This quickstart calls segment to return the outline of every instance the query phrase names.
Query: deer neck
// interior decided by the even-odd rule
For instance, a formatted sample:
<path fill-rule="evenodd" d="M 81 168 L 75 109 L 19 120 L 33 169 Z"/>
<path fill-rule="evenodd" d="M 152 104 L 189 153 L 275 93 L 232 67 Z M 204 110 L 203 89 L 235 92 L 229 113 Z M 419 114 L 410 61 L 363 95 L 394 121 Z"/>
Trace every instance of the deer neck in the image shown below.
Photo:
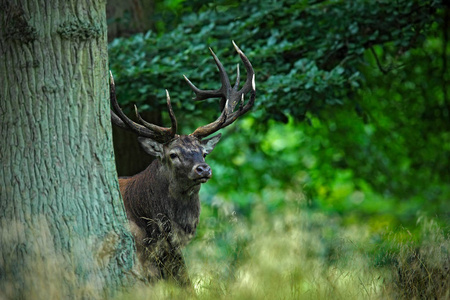
<path fill-rule="evenodd" d="M 171 241 L 176 245 L 182 246 L 187 244 L 195 234 L 197 225 L 199 221 L 200 209 L 199 193 L 200 185 L 185 187 L 180 187 L 180 183 L 175 179 L 171 177 L 170 173 L 160 161 L 155 161 L 153 166 L 148 168 L 145 178 L 152 178 L 148 182 L 147 188 L 150 192 L 147 195 L 153 197 L 156 205 L 150 213 L 156 218 L 165 217 L 170 221 Z M 159 211 L 155 214 L 155 209 Z"/>
<path fill-rule="evenodd" d="M 146 197 L 152 198 L 152 202 L 158 205 L 159 210 L 170 218 L 179 219 L 179 218 L 184 219 L 184 214 L 191 214 L 198 215 L 197 210 L 198 212 L 200 206 L 199 197 L 200 184 L 182 185 L 175 179 L 171 175 L 165 166 L 159 160 L 155 160 L 142 174 L 143 178 L 138 181 L 142 182 L 146 182 Z M 146 202 L 150 200 L 146 198 Z"/>

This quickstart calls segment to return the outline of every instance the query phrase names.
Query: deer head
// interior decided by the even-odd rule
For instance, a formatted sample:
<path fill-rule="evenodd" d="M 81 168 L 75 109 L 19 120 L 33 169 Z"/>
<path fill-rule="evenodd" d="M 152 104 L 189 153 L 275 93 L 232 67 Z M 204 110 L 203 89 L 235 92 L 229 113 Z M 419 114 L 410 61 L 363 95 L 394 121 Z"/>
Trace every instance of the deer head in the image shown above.
<path fill-rule="evenodd" d="M 164 166 L 168 166 L 167 170 L 169 178 L 187 186 L 206 182 L 212 175 L 211 169 L 205 162 L 205 158 L 214 148 L 222 135 L 219 134 L 210 138 L 206 138 L 221 129 L 233 123 L 236 119 L 250 110 L 254 103 L 255 97 L 255 75 L 251 63 L 233 41 L 234 47 L 240 56 L 247 72 L 247 77 L 243 86 L 239 91 L 240 76 L 238 63 L 237 70 L 237 79 L 233 88 L 222 64 L 212 50 L 210 49 L 212 55 L 218 68 L 222 87 L 216 90 L 201 90 L 192 84 L 186 76 L 183 77 L 196 95 L 195 100 L 200 101 L 211 98 L 220 98 L 221 115 L 213 122 L 198 128 L 190 135 L 178 135 L 176 118 L 172 108 L 169 93 L 166 89 L 167 106 L 171 122 L 171 128 L 161 127 L 150 123 L 142 119 L 135 105 L 135 111 L 139 123 L 133 121 L 124 114 L 117 103 L 114 80 L 111 73 L 110 94 L 112 108 L 111 113 L 112 122 L 125 130 L 129 130 L 138 135 L 138 140 L 145 152 L 160 159 Z M 249 101 L 244 105 L 244 97 L 247 92 L 251 92 Z"/>

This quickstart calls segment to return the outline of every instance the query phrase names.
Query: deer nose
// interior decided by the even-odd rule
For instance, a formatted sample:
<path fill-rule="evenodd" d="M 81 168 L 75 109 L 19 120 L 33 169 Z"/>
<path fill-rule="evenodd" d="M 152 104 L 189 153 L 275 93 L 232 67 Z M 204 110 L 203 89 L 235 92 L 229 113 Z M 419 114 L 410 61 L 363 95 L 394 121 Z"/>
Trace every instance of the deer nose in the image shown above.
<path fill-rule="evenodd" d="M 200 164 L 196 166 L 195 167 L 195 172 L 201 177 L 211 177 L 212 174 L 210 166 L 207 164 Z"/>

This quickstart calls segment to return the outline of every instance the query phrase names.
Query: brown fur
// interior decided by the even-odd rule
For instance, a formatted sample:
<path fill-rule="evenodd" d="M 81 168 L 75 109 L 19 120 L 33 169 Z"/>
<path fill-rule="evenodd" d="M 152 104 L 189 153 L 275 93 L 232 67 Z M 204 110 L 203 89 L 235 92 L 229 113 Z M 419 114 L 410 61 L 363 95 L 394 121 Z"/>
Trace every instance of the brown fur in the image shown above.
<path fill-rule="evenodd" d="M 209 167 L 204 160 L 204 155 L 212 151 L 220 136 L 216 136 L 211 147 L 211 140 L 201 141 L 191 136 L 181 136 L 167 144 L 163 145 L 159 159 L 155 160 L 142 172 L 132 177 L 119 179 L 120 190 L 122 195 L 131 231 L 134 236 L 139 260 L 148 279 L 152 281 L 159 279 L 171 279 L 183 285 L 190 284 L 181 250 L 194 237 L 199 220 L 200 208 L 199 192 L 201 184 L 210 178 L 211 172 Z"/>

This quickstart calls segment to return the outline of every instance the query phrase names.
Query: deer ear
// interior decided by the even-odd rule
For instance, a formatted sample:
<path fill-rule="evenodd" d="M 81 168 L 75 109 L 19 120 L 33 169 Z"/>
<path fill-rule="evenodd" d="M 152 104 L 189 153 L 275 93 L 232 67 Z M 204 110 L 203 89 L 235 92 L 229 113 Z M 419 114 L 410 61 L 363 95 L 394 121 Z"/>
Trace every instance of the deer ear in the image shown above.
<path fill-rule="evenodd" d="M 208 155 L 214 149 L 216 145 L 219 141 L 221 137 L 221 133 L 217 135 L 210 138 L 201 140 L 201 144 Z"/>
<path fill-rule="evenodd" d="M 162 144 L 155 141 L 149 138 L 142 137 L 138 137 L 139 144 L 140 144 L 144 151 L 148 154 L 153 156 L 162 158 L 164 153 L 163 146 Z"/>

